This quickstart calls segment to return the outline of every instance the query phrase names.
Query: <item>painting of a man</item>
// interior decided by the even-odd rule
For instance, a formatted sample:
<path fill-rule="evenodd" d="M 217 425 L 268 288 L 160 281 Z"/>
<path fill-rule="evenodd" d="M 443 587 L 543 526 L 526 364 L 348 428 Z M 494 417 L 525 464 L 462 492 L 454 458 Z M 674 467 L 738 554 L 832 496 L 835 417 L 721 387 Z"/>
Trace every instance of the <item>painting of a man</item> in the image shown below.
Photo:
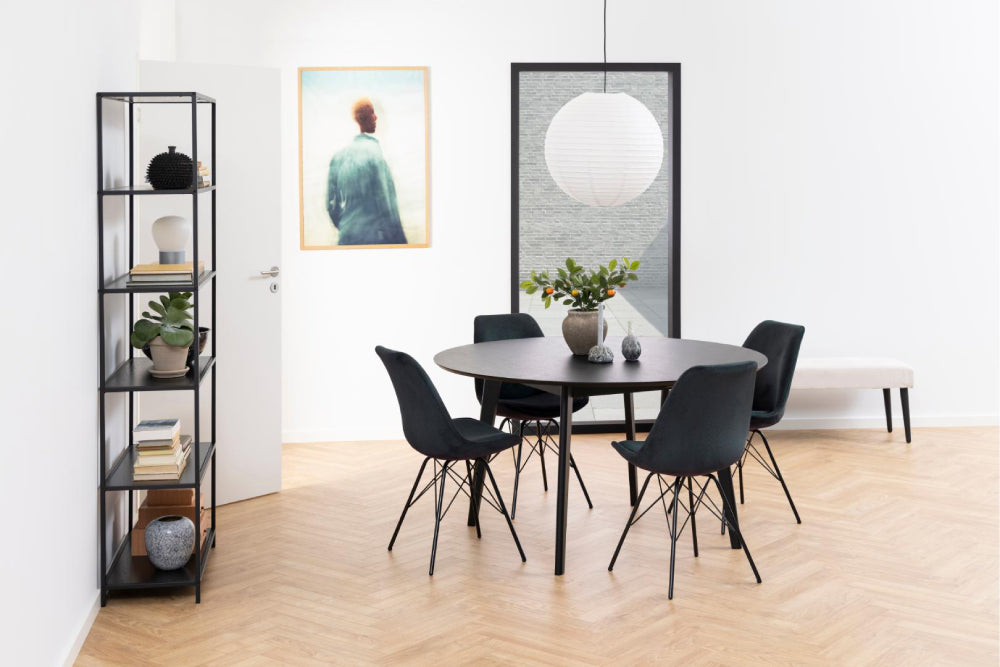
<path fill-rule="evenodd" d="M 427 247 L 429 222 L 428 191 L 426 68 L 300 68 L 300 236 L 302 249 L 375 248 Z"/>
<path fill-rule="evenodd" d="M 349 145 L 336 153 L 330 162 L 327 193 L 327 209 L 332 223 L 339 231 L 338 245 L 403 244 L 407 242 L 400 220 L 395 186 L 392 175 L 378 141 L 374 136 L 378 119 L 370 99 L 362 98 L 353 104 L 353 116 L 361 131 Z"/>

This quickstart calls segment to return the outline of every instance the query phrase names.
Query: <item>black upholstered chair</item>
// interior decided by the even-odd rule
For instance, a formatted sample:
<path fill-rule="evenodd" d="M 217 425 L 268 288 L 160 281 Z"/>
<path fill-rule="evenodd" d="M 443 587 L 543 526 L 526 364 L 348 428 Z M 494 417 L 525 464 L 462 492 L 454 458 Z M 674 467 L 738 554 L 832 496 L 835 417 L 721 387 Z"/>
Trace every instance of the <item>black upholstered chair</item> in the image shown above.
<path fill-rule="evenodd" d="M 781 484 L 797 522 L 801 521 L 784 478 L 762 429 L 778 424 L 783 417 L 804 332 L 803 326 L 767 320 L 757 325 L 745 340 L 743 347 L 763 353 L 769 361 L 756 375 L 753 406 L 750 423 L 750 432 L 746 442 L 745 452 L 737 463 L 741 505 L 744 501 L 743 466 L 748 458 L 752 458 L 762 465 Z M 763 443 L 770 463 L 766 460 L 753 442 L 757 435 Z"/>
<path fill-rule="evenodd" d="M 497 415 L 503 418 L 500 429 L 507 425 L 520 436 L 515 456 L 515 478 L 511 506 L 511 517 L 515 518 L 520 474 L 533 454 L 537 453 L 540 460 L 544 491 L 548 489 L 544 455 L 547 448 L 558 456 L 558 446 L 551 433 L 559 431 L 555 420 L 560 415 L 559 396 L 554 394 L 520 384 L 505 383 L 501 386 L 497 409 Z M 525 338 L 543 337 L 544 333 L 534 318 L 526 313 L 479 315 L 474 319 L 474 343 Z M 589 507 L 593 506 L 580 472 L 571 453 L 570 465 L 574 471 Z M 522 457 L 525 434 L 533 424 L 534 432 L 529 443 L 530 450 L 526 457 Z M 588 404 L 590 398 L 580 397 L 573 400 L 573 411 L 577 412 Z M 481 401 L 483 390 L 483 381 L 477 378 L 475 385 L 477 398 Z"/>
<path fill-rule="evenodd" d="M 433 487 L 435 499 L 435 521 L 429 575 L 433 575 L 440 522 L 461 491 L 471 497 L 472 467 L 470 461 L 482 460 L 494 492 L 485 487 L 481 498 L 504 516 L 523 563 L 525 556 L 493 475 L 487 462 L 489 458 L 517 444 L 519 438 L 472 418 L 452 419 L 435 387 L 419 363 L 407 354 L 377 346 L 376 351 L 388 371 L 398 399 L 405 437 L 410 445 L 425 457 L 388 546 L 391 551 L 408 509 Z M 428 461 L 433 462 L 434 477 L 417 495 L 417 490 Z M 444 497 L 445 483 L 449 477 L 459 486 L 446 506 Z M 478 507 L 475 513 L 477 537 L 481 537 Z M 455 472 L 455 465 L 464 463 L 465 473 Z"/>
<path fill-rule="evenodd" d="M 671 543 L 668 598 L 672 598 L 676 543 L 690 520 L 695 557 L 698 553 L 695 512 L 703 506 L 737 534 L 758 584 L 761 579 L 741 532 L 726 516 L 727 501 L 715 473 L 736 463 L 741 457 L 750 420 L 756 363 L 748 362 L 693 367 L 682 374 L 668 395 L 645 441 L 619 441 L 611 444 L 631 464 L 648 472 L 608 568 L 612 570 L 630 527 L 655 505 L 662 501 L 667 518 Z M 659 496 L 637 517 L 645 491 L 655 475 L 660 492 Z M 710 480 L 714 484 L 722 500 L 721 508 L 707 493 Z M 687 505 L 680 499 L 681 489 L 687 486 Z M 683 524 L 678 528 L 679 509 L 686 514 Z M 674 477 L 673 481 L 664 481 L 663 475 Z"/>

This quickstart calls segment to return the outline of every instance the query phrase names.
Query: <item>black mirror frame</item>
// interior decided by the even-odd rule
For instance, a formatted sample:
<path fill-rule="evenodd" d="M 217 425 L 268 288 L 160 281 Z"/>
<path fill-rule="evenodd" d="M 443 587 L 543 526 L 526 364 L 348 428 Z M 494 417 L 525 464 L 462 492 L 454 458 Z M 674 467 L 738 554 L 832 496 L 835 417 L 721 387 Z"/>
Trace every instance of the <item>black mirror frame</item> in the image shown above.
<path fill-rule="evenodd" d="M 670 285 L 668 323 L 668 337 L 681 338 L 681 290 L 680 286 L 681 244 L 681 64 L 675 63 L 511 63 L 511 279 L 510 308 L 512 313 L 519 312 L 519 108 L 520 72 L 669 72 L 672 98 L 671 118 L 673 138 L 670 158 L 672 162 L 672 175 Z"/>

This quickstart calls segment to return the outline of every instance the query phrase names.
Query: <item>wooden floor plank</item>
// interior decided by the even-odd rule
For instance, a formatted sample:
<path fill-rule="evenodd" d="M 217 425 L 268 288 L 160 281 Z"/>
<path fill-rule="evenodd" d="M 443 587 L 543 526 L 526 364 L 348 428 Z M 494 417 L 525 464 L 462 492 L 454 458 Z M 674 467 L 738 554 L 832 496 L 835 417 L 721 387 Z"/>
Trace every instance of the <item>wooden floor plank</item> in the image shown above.
<path fill-rule="evenodd" d="M 434 577 L 426 576 L 434 521 L 430 495 L 411 508 L 392 553 L 385 550 L 421 458 L 402 442 L 317 443 L 285 445 L 283 492 L 219 508 L 219 542 L 208 568 L 199 606 L 185 589 L 156 597 L 114 597 L 100 613 L 77 661 L 79 665 L 464 664 L 634 664 L 660 662 L 703 664 L 998 664 L 998 428 L 915 429 L 913 443 L 879 430 L 778 431 L 768 436 L 804 522 L 797 526 L 778 483 L 755 465 L 745 468 L 746 504 L 739 508 L 741 525 L 765 583 L 757 585 L 741 552 L 732 550 L 709 513 L 698 513 L 699 558 L 693 556 L 688 529 L 678 546 L 674 601 L 667 600 L 668 541 L 663 513 L 653 510 L 632 528 L 613 573 L 606 569 L 629 512 L 625 466 L 603 435 L 576 436 L 573 450 L 596 507 L 590 511 L 571 477 L 567 574 L 553 576 L 554 483 L 544 494 L 538 462 L 532 460 L 522 476 L 516 526 L 529 561 L 521 563 L 502 517 L 484 508 L 481 541 L 466 525 L 461 499 L 442 525 Z M 514 466 L 503 457 L 493 467 L 509 505 Z"/>

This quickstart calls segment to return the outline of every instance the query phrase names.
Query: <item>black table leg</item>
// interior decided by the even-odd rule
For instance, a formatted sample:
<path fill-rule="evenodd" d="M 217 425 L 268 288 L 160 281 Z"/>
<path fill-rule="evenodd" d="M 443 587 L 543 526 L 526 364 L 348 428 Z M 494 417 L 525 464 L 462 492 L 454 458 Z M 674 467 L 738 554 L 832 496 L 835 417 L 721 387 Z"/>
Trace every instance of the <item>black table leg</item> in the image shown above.
<path fill-rule="evenodd" d="M 475 465 L 471 482 L 470 502 L 467 525 L 472 527 L 477 525 L 477 514 L 485 478 L 485 461 L 477 459 Z M 501 383 L 494 381 L 484 381 L 481 405 L 480 421 L 493 426 L 495 419 Z"/>
<path fill-rule="evenodd" d="M 560 401 L 559 444 L 556 520 L 555 553 L 555 575 L 562 575 L 565 570 L 565 560 L 567 525 L 568 501 L 569 469 L 573 407 L 573 393 L 571 387 L 563 386 L 561 390 Z"/>
<path fill-rule="evenodd" d="M 633 394 L 630 392 L 624 392 L 624 406 L 626 429 L 626 440 L 636 440 L 636 435 Z M 628 467 L 629 493 L 630 506 L 635 506 L 637 495 L 637 472 L 636 467 L 629 462 Z"/>
<path fill-rule="evenodd" d="M 728 502 L 724 510 L 727 518 L 732 526 L 738 527 L 738 521 L 735 496 L 731 471 L 729 466 L 717 472 L 723 494 L 725 495 Z M 736 531 L 730 529 L 729 534 L 732 549 L 741 549 L 740 538 Z"/>

